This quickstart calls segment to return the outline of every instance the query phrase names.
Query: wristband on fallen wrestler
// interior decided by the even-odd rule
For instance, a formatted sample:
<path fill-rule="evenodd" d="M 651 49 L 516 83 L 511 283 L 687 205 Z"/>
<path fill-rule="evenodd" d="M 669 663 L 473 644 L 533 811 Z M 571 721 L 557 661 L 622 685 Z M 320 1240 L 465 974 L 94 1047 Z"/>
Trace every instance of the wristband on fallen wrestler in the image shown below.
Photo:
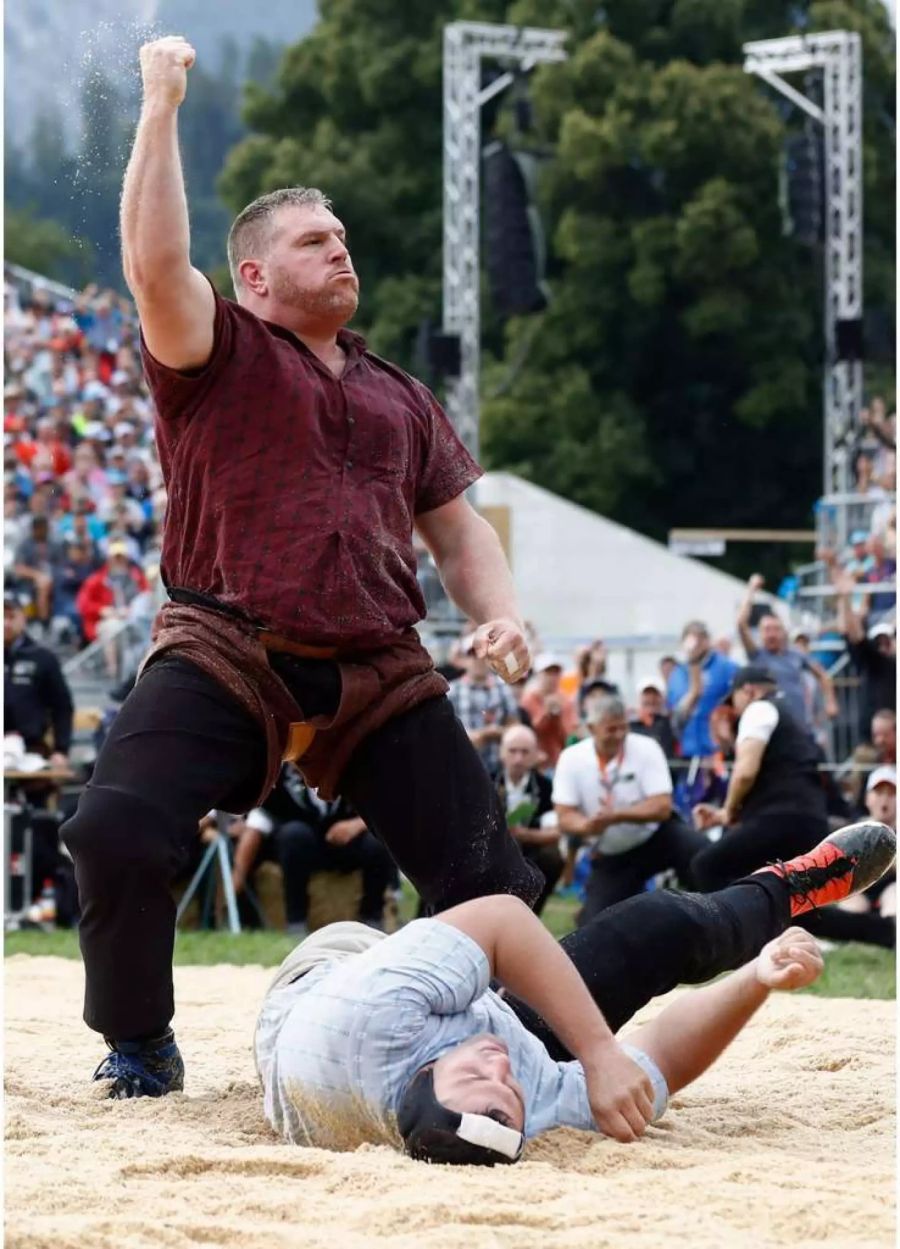
<path fill-rule="evenodd" d="M 433 1064 L 416 1073 L 403 1095 L 397 1114 L 397 1124 L 407 1152 L 414 1159 L 437 1163 L 490 1166 L 516 1163 L 523 1154 L 525 1135 L 486 1115 L 453 1111 L 439 1102 L 434 1092 Z"/>

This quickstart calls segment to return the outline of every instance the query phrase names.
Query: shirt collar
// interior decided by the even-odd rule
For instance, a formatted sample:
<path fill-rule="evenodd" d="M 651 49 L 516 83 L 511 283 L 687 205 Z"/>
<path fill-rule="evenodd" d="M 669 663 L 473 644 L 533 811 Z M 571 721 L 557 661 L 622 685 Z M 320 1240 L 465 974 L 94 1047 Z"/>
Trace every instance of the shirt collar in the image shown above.
<path fill-rule="evenodd" d="M 367 352 L 367 346 L 365 338 L 357 332 L 344 327 L 337 332 L 337 343 L 346 354 L 346 366 L 343 374 Z M 328 372 L 327 368 L 302 340 L 297 334 L 283 326 L 260 317 L 260 319 L 272 333 L 296 346 L 300 351 Z"/>

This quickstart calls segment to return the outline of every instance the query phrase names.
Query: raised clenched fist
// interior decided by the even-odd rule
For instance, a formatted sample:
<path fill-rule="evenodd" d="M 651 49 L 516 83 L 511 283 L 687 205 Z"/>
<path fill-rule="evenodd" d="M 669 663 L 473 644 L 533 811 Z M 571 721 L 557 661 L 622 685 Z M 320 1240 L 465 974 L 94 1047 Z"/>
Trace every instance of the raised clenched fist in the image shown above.
<path fill-rule="evenodd" d="M 140 50 L 140 62 L 145 102 L 163 103 L 177 109 L 186 95 L 187 73 L 196 59 L 195 49 L 181 36 L 167 36 L 143 45 Z"/>

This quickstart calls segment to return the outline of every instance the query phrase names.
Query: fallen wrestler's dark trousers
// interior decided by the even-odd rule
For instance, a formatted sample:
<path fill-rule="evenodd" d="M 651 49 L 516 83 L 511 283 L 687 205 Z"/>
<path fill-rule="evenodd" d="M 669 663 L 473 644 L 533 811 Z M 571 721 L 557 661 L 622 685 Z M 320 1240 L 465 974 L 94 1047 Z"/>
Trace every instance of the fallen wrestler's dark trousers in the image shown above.
<path fill-rule="evenodd" d="M 255 720 L 214 680 L 185 659 L 166 657 L 152 665 L 134 687 L 112 725 L 75 814 L 60 830 L 74 860 L 82 914 L 79 935 L 86 972 L 84 1022 L 109 1038 L 124 1040 L 160 1035 L 174 1014 L 171 961 L 174 947 L 175 909 L 169 886 L 189 854 L 201 818 L 212 808 L 243 814 L 254 805 L 265 773 L 265 738 Z M 433 912 L 493 891 L 512 893 L 531 904 L 541 892 L 541 875 L 525 861 L 508 831 L 495 788 L 445 697 L 430 699 L 375 730 L 354 753 L 342 780 L 342 789 L 371 830 L 385 845 Z M 340 675 L 334 662 L 277 655 L 269 659 L 308 717 L 333 714 L 340 698 Z"/>
<path fill-rule="evenodd" d="M 701 983 L 751 960 L 767 942 L 779 935 L 790 923 L 790 895 L 783 880 L 769 872 L 745 878 L 717 893 L 706 895 L 661 890 L 639 895 L 611 906 L 561 941 L 614 1033 L 652 999 L 684 983 Z M 505 998 L 527 1028 L 544 1043 L 553 1059 L 566 1060 L 573 1057 L 538 1013 L 510 994 Z"/>

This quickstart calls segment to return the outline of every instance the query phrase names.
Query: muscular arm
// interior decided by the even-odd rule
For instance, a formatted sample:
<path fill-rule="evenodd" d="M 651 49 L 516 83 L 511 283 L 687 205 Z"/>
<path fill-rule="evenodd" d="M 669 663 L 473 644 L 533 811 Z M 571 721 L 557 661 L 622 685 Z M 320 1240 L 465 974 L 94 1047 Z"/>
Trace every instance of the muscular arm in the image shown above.
<path fill-rule="evenodd" d="M 463 613 L 480 624 L 492 620 L 509 620 L 521 628 L 522 624 L 510 570 L 497 534 L 489 523 L 479 516 L 462 495 L 447 504 L 416 517 L 416 527 L 434 559 L 446 591 Z"/>
<path fill-rule="evenodd" d="M 207 362 L 213 347 L 214 299 L 212 289 L 202 274 L 191 266 L 188 213 L 178 144 L 177 115 L 186 87 L 186 71 L 193 63 L 193 49 L 181 39 L 167 38 L 145 46 L 141 51 L 144 98 L 134 144 L 125 177 L 121 205 L 121 227 L 124 275 L 137 303 L 145 339 L 151 354 L 165 366 L 180 370 L 200 367 Z"/>

